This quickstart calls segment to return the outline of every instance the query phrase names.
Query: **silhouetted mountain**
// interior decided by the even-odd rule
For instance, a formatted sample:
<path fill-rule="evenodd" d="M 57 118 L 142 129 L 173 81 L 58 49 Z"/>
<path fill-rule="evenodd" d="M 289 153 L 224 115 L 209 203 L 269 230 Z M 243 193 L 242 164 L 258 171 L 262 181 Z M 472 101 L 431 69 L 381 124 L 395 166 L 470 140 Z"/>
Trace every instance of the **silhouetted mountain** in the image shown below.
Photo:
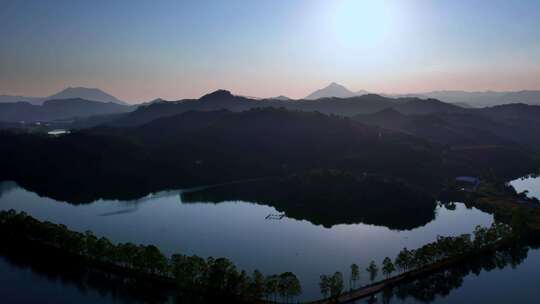
<path fill-rule="evenodd" d="M 125 105 L 126 103 L 107 93 L 99 89 L 95 88 L 73 87 L 69 87 L 61 91 L 46 98 L 47 100 L 70 99 L 83 99 L 92 101 L 109 102 L 114 103 L 121 104 Z"/>
<path fill-rule="evenodd" d="M 481 176 L 488 173 L 503 178 L 514 177 L 528 173 L 539 165 L 528 151 L 515 146 L 505 146 L 486 149 L 459 149 L 437 144 L 399 132 L 366 125 L 347 118 L 311 112 L 267 108 L 238 112 L 222 111 L 191 111 L 172 116 L 159 118 L 138 127 L 114 128 L 103 126 L 53 138 L 37 134 L 21 134 L 0 132 L 0 140 L 4 145 L 0 152 L 0 180 L 14 180 L 26 188 L 58 199 L 88 201 L 101 197 L 115 198 L 141 196 L 148 192 L 262 177 L 282 177 L 314 169 L 333 169 L 350 172 L 355 177 L 372 176 L 387 178 L 431 191 L 438 191 L 447 180 L 458 175 Z M 220 95 L 233 100 L 238 98 L 221 92 L 212 96 Z M 205 98 L 206 102 L 194 101 L 203 104 L 213 104 L 213 98 Z M 386 110 L 386 115 L 395 117 L 397 113 Z"/>
<path fill-rule="evenodd" d="M 333 82 L 326 87 L 315 91 L 304 98 L 304 99 L 309 100 L 314 100 L 322 98 L 335 97 L 342 98 L 346 98 L 355 96 L 356 94 L 345 87 L 334 82 Z"/>
<path fill-rule="evenodd" d="M 358 90 L 360 91 L 356 91 L 355 94 L 357 96 L 365 95 L 367 94 L 371 94 L 371 93 L 365 90 Z"/>
<path fill-rule="evenodd" d="M 422 191 L 391 179 L 383 179 L 373 176 L 366 176 L 356 177 L 349 173 L 343 171 L 329 170 L 312 170 L 283 178 L 250 182 L 246 184 L 234 184 L 181 193 L 183 203 L 196 202 L 209 202 L 216 203 L 227 201 L 243 200 L 272 206 L 289 217 L 308 221 L 328 227 L 339 224 L 360 222 L 368 224 L 381 225 L 394 229 L 412 229 L 426 224 L 434 219 L 436 203 L 434 198 L 427 195 Z"/>
<path fill-rule="evenodd" d="M 373 114 L 356 115 L 355 119 L 365 123 L 379 126 L 385 128 L 402 132 L 420 137 L 433 142 L 454 145 L 471 145 L 480 146 L 493 145 L 514 146 L 519 145 L 540 150 L 540 139 L 537 135 L 540 131 L 540 106 L 534 106 L 522 104 L 510 104 L 480 109 L 470 109 L 459 112 L 446 112 L 404 115 L 394 110 L 386 110 Z"/>
<path fill-rule="evenodd" d="M 524 120 L 534 120 L 538 121 L 540 117 L 540 105 L 531 105 L 520 103 L 516 103 L 512 104 L 498 105 L 496 106 L 483 108 L 477 111 L 489 116 L 501 119 Z"/>
<path fill-rule="evenodd" d="M 236 98 L 230 91 L 224 90 L 217 90 L 213 92 L 205 95 L 200 98 L 199 100 L 203 102 L 225 102 L 234 100 Z M 243 97 L 239 97 L 237 98 L 244 99 L 244 97 Z"/>
<path fill-rule="evenodd" d="M 0 95 L 0 103 L 9 103 L 22 102 L 26 102 L 32 104 L 40 104 L 43 102 L 43 98 L 39 97 L 16 96 L 6 95 Z"/>
<path fill-rule="evenodd" d="M 27 102 L 5 103 L 0 103 L 0 121 L 7 122 L 18 122 L 23 121 L 27 122 L 40 121 L 47 121 L 71 119 L 79 117 L 87 117 L 95 115 L 101 115 L 119 113 L 123 113 L 134 110 L 132 107 L 109 102 L 107 103 L 103 102 L 91 101 L 80 99 L 64 99 L 60 100 L 47 100 L 41 105 L 33 105 Z"/>
<path fill-rule="evenodd" d="M 55 94 L 45 97 L 30 97 L 20 96 L 0 95 L 0 103 L 12 103 L 22 101 L 30 103 L 36 105 L 40 105 L 44 102 L 48 100 L 71 99 L 83 99 L 91 101 L 106 102 L 110 102 L 123 105 L 128 105 L 124 102 L 111 95 L 99 89 L 94 88 L 74 87 L 69 87 Z"/>
<path fill-rule="evenodd" d="M 517 92 L 509 92 L 504 94 L 499 100 L 505 103 L 523 103 L 531 105 L 540 105 L 540 91 L 519 91 Z"/>
<path fill-rule="evenodd" d="M 354 118 L 365 123 L 379 126 L 385 128 L 402 132 L 423 138 L 432 142 L 451 145 L 514 145 L 517 143 L 512 140 L 497 136 L 496 131 L 501 126 L 487 117 L 473 114 L 462 114 L 458 113 L 446 114 L 406 115 L 393 111 L 390 116 L 387 110 L 385 113 L 379 113 L 368 115 L 359 115 Z"/>
<path fill-rule="evenodd" d="M 435 99 L 406 98 L 399 98 L 394 106 L 391 107 L 402 113 L 407 114 L 423 114 L 445 112 L 462 112 L 462 108 L 451 104 L 445 103 Z"/>
<path fill-rule="evenodd" d="M 283 95 L 279 95 L 279 96 L 269 98 L 267 99 L 279 100 L 284 101 L 288 101 L 292 99 L 288 97 Z"/>
<path fill-rule="evenodd" d="M 523 103 L 533 105 L 540 105 L 540 91 L 525 91 L 503 92 L 488 91 L 482 92 L 452 91 L 434 91 L 432 92 L 427 92 L 411 95 L 420 96 L 424 96 L 441 100 L 442 101 L 452 103 L 463 103 L 475 107 L 482 107 L 514 103 Z"/>
<path fill-rule="evenodd" d="M 453 104 L 460 107 L 465 108 L 472 108 L 472 106 L 464 102 L 458 102 L 454 103 L 451 104 Z"/>
<path fill-rule="evenodd" d="M 174 102 L 158 103 L 141 106 L 134 112 L 128 114 L 110 123 L 117 126 L 130 126 L 144 124 L 158 118 L 170 116 L 190 111 L 208 111 L 224 109 L 237 112 L 255 108 L 265 108 L 270 107 L 306 111 L 317 111 L 322 113 L 346 116 L 352 116 L 358 114 L 373 113 L 388 108 L 393 108 L 406 114 L 413 113 L 418 114 L 423 113 L 465 111 L 465 109 L 435 100 L 423 100 L 416 98 L 408 98 L 392 99 L 373 94 L 347 98 L 326 98 L 315 100 L 282 100 L 270 99 L 258 100 L 234 95 L 223 89 L 204 96 L 197 100 L 183 100 Z"/>

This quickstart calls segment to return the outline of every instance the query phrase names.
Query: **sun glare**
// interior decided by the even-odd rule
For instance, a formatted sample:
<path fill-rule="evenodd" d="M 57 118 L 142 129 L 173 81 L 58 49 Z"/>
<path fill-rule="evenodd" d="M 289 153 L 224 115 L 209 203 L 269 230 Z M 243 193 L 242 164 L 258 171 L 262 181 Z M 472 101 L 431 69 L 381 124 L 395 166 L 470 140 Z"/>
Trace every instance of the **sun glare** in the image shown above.
<path fill-rule="evenodd" d="M 337 41 L 341 47 L 360 49 L 369 49 L 377 47 L 392 39 L 396 38 L 397 26 L 399 19 L 399 12 L 394 1 L 365 1 L 345 0 L 337 2 L 333 14 L 333 29 Z"/>

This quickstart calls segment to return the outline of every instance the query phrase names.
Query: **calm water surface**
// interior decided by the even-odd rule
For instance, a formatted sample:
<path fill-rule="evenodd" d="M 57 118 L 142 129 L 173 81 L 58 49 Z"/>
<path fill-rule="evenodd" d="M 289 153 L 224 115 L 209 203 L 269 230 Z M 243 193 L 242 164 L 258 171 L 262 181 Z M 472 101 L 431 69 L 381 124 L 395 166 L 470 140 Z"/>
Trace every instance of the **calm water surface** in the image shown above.
<path fill-rule="evenodd" d="M 511 184 L 516 190 L 518 192 L 528 191 L 528 196 L 530 197 L 534 197 L 540 199 L 540 177 L 530 176 L 524 176 L 526 177 L 519 178 L 510 182 L 510 186 Z"/>
<path fill-rule="evenodd" d="M 90 287 L 87 281 L 82 281 L 68 276 L 56 275 L 52 272 L 41 271 L 37 271 L 26 265 L 14 263 L 3 256 L 0 256 L 0 303 L 12 304 L 17 303 L 25 304 L 30 303 L 53 303 L 57 304 L 68 303 L 102 303 L 106 304 L 111 303 L 142 303 L 137 301 L 126 294 L 116 294 L 112 290 L 105 288 Z"/>
<path fill-rule="evenodd" d="M 319 297 L 318 282 L 320 274 L 329 274 L 339 270 L 348 275 L 350 263 L 360 264 L 362 270 L 372 260 L 380 263 L 385 256 L 393 257 L 404 247 L 415 248 L 432 241 L 439 235 L 454 235 L 471 232 L 476 225 L 490 226 L 493 217 L 476 209 L 468 209 L 462 204 L 457 203 L 454 211 L 441 206 L 437 207 L 435 220 L 422 227 L 407 231 L 394 231 L 384 227 L 363 224 L 337 225 L 330 228 L 314 225 L 308 221 L 291 219 L 286 217 L 280 220 L 266 220 L 266 215 L 278 213 L 274 208 L 241 201 L 233 201 L 216 204 L 202 203 L 183 203 L 179 191 L 156 193 L 135 201 L 99 200 L 87 205 L 74 205 L 39 196 L 11 183 L 1 183 L 0 188 L 0 209 L 13 209 L 24 211 L 37 218 L 63 224 L 76 231 L 93 230 L 97 236 L 106 236 L 116 242 L 129 242 L 156 245 L 168 254 L 174 253 L 195 254 L 205 257 L 228 257 L 240 268 L 250 272 L 257 268 L 266 274 L 290 271 L 296 273 L 303 285 L 302 301 Z M 465 278 L 474 282 L 465 284 L 463 289 L 498 276 L 494 271 L 479 278 Z M 11 276 L 26 278 L 23 270 L 17 270 L 0 260 L 0 270 L 8 269 Z M 39 284 L 50 284 L 73 293 L 69 287 L 59 286 L 53 282 Z M 94 297 L 91 292 L 83 295 L 85 299 Z M 536 252 L 534 261 L 538 264 L 539 258 Z M 515 274 L 520 271 L 503 269 Z M 2 274 L 0 280 L 6 280 L 6 275 Z M 7 292 L 4 285 L 0 291 Z M 367 275 L 362 277 L 365 284 Z"/>

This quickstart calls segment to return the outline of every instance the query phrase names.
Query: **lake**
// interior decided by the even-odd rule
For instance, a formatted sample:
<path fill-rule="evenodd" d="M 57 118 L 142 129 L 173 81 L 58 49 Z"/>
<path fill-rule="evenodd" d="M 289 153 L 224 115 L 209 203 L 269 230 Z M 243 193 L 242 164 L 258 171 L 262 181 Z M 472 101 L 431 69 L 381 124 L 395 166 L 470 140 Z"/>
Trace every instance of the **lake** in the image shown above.
<path fill-rule="evenodd" d="M 535 175 L 531 175 L 523 177 L 511 181 L 509 184 L 513 186 L 516 190 L 518 192 L 528 191 L 528 196 L 530 197 L 534 197 L 538 199 L 540 199 L 540 177 L 534 176 Z"/>
<path fill-rule="evenodd" d="M 363 270 L 372 259 L 379 263 L 387 256 L 393 258 L 404 247 L 411 249 L 435 240 L 438 235 L 454 235 L 473 232 L 475 225 L 490 226 L 493 217 L 474 208 L 468 209 L 464 204 L 456 203 L 454 209 L 441 205 L 437 206 L 435 219 L 423 226 L 408 230 L 392 230 L 386 227 L 362 224 L 340 224 L 327 228 L 305 220 L 291 219 L 286 216 L 281 219 L 266 219 L 267 215 L 280 214 L 273 207 L 242 201 L 229 201 L 217 204 L 192 202 L 188 203 L 182 201 L 181 191 L 158 192 L 133 201 L 98 200 L 89 204 L 76 205 L 40 196 L 24 189 L 11 182 L 2 182 L 0 186 L 0 210 L 13 209 L 26 212 L 36 218 L 66 225 L 70 229 L 82 232 L 90 229 L 98 236 L 106 236 L 113 241 L 157 245 L 165 254 L 180 253 L 229 258 L 240 268 L 250 272 L 256 269 L 268 274 L 292 271 L 299 277 L 303 288 L 302 300 L 317 299 L 320 295 L 318 287 L 319 275 L 342 271 L 348 283 L 349 264 L 357 263 Z M 77 292 L 77 288 L 47 279 L 0 259 L 1 281 L 24 282 L 23 278 L 32 281 L 31 285 L 48 287 L 34 290 L 48 297 L 52 290 L 65 290 L 71 300 L 81 297 L 81 303 L 97 297 L 94 291 Z M 478 277 L 465 279 L 481 285 L 491 277 L 497 276 L 494 271 Z M 105 296 L 102 302 L 114 302 L 120 299 Z M 367 283 L 367 273 L 363 272 L 361 283 Z M 533 261 L 539 262 L 537 251 Z M 0 290 L 7 294 L 4 285 Z M 516 274 L 517 270 L 505 270 Z M 468 283 L 462 288 L 468 288 Z"/>

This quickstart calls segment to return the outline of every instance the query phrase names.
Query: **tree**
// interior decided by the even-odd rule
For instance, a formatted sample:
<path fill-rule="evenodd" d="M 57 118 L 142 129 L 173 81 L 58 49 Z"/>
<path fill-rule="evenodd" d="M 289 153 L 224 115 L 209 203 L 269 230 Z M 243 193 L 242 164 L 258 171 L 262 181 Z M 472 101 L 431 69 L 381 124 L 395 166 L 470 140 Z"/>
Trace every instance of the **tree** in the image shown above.
<path fill-rule="evenodd" d="M 525 217 L 526 217 L 524 212 L 522 208 L 518 207 L 512 210 L 511 225 L 512 232 L 512 236 L 516 239 L 519 239 L 523 237 L 527 230 L 526 220 Z"/>
<path fill-rule="evenodd" d="M 171 271 L 180 289 L 193 290 L 200 289 L 205 282 L 206 274 L 205 274 L 207 266 L 205 261 L 203 258 L 196 256 L 192 256 L 190 257 L 179 254 L 175 254 L 171 256 Z"/>
<path fill-rule="evenodd" d="M 252 275 L 251 290 L 252 296 L 257 299 L 261 298 L 265 292 L 265 279 L 263 275 L 259 270 L 255 270 Z"/>
<path fill-rule="evenodd" d="M 330 279 L 330 296 L 333 298 L 337 298 L 342 292 L 344 287 L 343 276 L 341 272 L 336 272 Z"/>
<path fill-rule="evenodd" d="M 474 244 L 476 248 L 480 248 L 487 244 L 487 230 L 486 228 L 479 225 L 477 225 L 473 233 L 474 233 Z"/>
<path fill-rule="evenodd" d="M 393 288 L 384 288 L 382 292 L 382 302 L 383 304 L 387 304 L 391 303 L 392 298 L 394 295 L 394 293 Z"/>
<path fill-rule="evenodd" d="M 376 277 L 378 273 L 378 268 L 374 261 L 371 261 L 369 265 L 366 269 L 370 276 L 370 281 L 373 282 Z"/>
<path fill-rule="evenodd" d="M 388 257 L 386 257 L 383 261 L 383 265 L 382 270 L 385 275 L 386 275 L 387 279 L 389 278 L 390 274 L 394 272 L 395 271 L 395 267 L 390 258 Z"/>
<path fill-rule="evenodd" d="M 291 272 L 286 272 L 279 275 L 279 280 L 278 289 L 281 296 L 284 297 L 287 302 L 291 297 L 295 297 L 301 293 L 301 287 L 300 283 L 295 274 Z"/>
<path fill-rule="evenodd" d="M 97 257 L 96 246 L 97 242 L 97 238 L 93 233 L 92 231 L 85 231 L 85 239 L 86 255 L 92 258 L 93 258 Z"/>
<path fill-rule="evenodd" d="M 266 293 L 269 295 L 274 295 L 274 301 L 276 301 L 276 297 L 279 290 L 279 277 L 276 275 L 270 275 L 272 276 L 268 276 L 265 281 L 265 285 Z"/>
<path fill-rule="evenodd" d="M 118 245 L 118 254 L 120 262 L 129 268 L 133 268 L 134 267 L 135 259 L 137 252 L 137 246 L 131 243 L 127 243 L 123 244 Z"/>
<path fill-rule="evenodd" d="M 411 255 L 410 251 L 406 248 L 403 248 L 399 253 L 396 258 L 395 260 L 395 264 L 397 267 L 401 272 L 406 271 L 410 267 L 411 259 Z"/>
<path fill-rule="evenodd" d="M 225 288 L 225 292 L 234 295 L 249 296 L 251 291 L 252 283 L 247 273 L 243 270 L 239 272 L 235 271 L 231 272 L 227 275 L 227 278 Z"/>
<path fill-rule="evenodd" d="M 69 251 L 73 253 L 78 255 L 84 253 L 85 246 L 85 242 L 84 235 L 80 233 L 74 232 L 70 234 L 65 243 L 65 248 Z"/>
<path fill-rule="evenodd" d="M 226 292 L 230 290 L 228 285 L 230 279 L 234 279 L 234 277 L 238 275 L 235 265 L 232 262 L 225 258 L 209 258 L 207 261 L 208 272 L 207 275 L 207 285 L 211 290 L 221 292 Z"/>
<path fill-rule="evenodd" d="M 330 291 L 330 283 L 331 285 L 330 278 L 326 275 L 321 275 L 320 278 L 319 286 L 321 294 L 323 295 L 323 298 L 327 298 Z"/>
<path fill-rule="evenodd" d="M 168 262 L 167 264 L 167 259 L 156 246 L 150 245 L 143 247 L 140 254 L 143 261 L 143 267 L 146 272 L 154 274 L 165 274 L 167 270 Z"/>
<path fill-rule="evenodd" d="M 109 256 L 110 257 L 113 245 L 107 238 L 101 237 L 94 243 L 94 252 L 95 256 L 92 257 L 95 258 L 102 260 L 106 260 Z"/>
<path fill-rule="evenodd" d="M 350 267 L 351 269 L 351 273 L 349 285 L 351 290 L 356 286 L 356 282 L 359 280 L 360 276 L 359 266 L 358 265 L 353 263 Z"/>

